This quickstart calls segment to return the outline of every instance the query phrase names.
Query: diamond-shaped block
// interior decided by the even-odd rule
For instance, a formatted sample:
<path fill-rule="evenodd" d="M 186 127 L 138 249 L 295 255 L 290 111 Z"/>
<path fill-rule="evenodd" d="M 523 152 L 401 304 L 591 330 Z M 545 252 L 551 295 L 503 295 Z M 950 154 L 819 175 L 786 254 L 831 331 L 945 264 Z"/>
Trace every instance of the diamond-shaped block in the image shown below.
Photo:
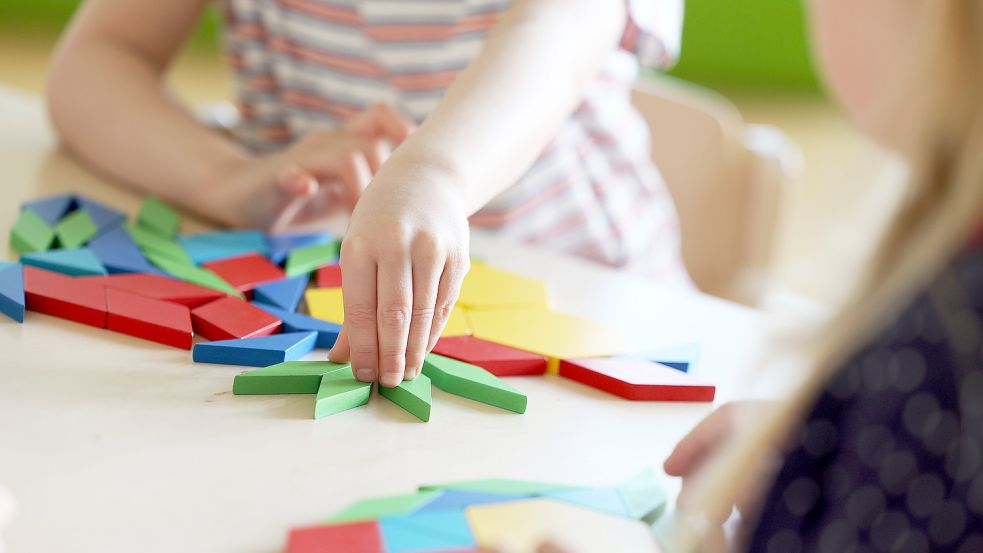
<path fill-rule="evenodd" d="M 425 422 L 429 421 L 432 401 L 431 390 L 431 381 L 426 375 L 420 374 L 413 380 L 404 380 L 397 386 L 390 388 L 379 386 L 379 393 L 408 412 Z"/>
<path fill-rule="evenodd" d="M 547 357 L 527 352 L 499 344 L 494 343 L 471 336 L 441 337 L 432 351 L 434 353 L 478 366 L 497 376 L 508 376 L 543 375 L 547 369 Z"/>
<path fill-rule="evenodd" d="M 58 241 L 61 247 L 70 249 L 79 247 L 84 245 L 91 239 L 96 236 L 98 229 L 95 223 L 85 210 L 76 210 L 64 218 L 56 225 L 55 230 Z"/>
<path fill-rule="evenodd" d="M 23 275 L 26 306 L 28 310 L 42 313 L 92 326 L 102 328 L 106 326 L 107 310 L 105 293 L 103 287 L 97 283 L 85 279 L 72 277 L 31 266 L 25 266 Z"/>
<path fill-rule="evenodd" d="M 137 219 L 137 224 L 142 227 L 151 231 L 165 238 L 172 239 L 176 236 L 180 225 L 181 218 L 171 207 L 154 197 L 147 197 L 142 204 Z"/>
<path fill-rule="evenodd" d="M 350 369 L 350 364 L 338 364 L 325 361 L 291 361 L 257 369 L 237 375 L 234 380 L 233 393 L 237 395 L 301 394 L 317 394 L 322 378 L 325 374 L 344 369 Z"/>
<path fill-rule="evenodd" d="M 74 249 L 54 250 L 24 254 L 20 257 L 22 263 L 71 276 L 106 275 L 107 271 L 94 254 L 87 248 L 78 248 Z"/>
<path fill-rule="evenodd" d="M 105 267 L 109 273 L 161 273 L 158 269 L 152 266 L 123 227 L 115 227 L 104 232 L 90 241 L 88 247 Z"/>
<path fill-rule="evenodd" d="M 353 373 L 352 368 L 347 368 L 330 372 L 323 375 L 316 398 L 314 417 L 316 419 L 332 415 L 367 404 L 371 395 L 372 383 L 357 380 Z"/>
<path fill-rule="evenodd" d="M 54 229 L 33 210 L 27 209 L 21 211 L 10 232 L 10 245 L 17 252 L 22 254 L 27 253 L 47 251 L 53 245 L 55 238 Z"/>
<path fill-rule="evenodd" d="M 568 359 L 560 362 L 559 375 L 627 399 L 647 401 L 675 401 L 712 402 L 715 395 L 715 387 L 700 381 L 688 374 L 647 360 L 599 358 L 595 359 Z"/>
<path fill-rule="evenodd" d="M 263 310 L 235 297 L 227 296 L 200 306 L 192 310 L 192 320 L 195 333 L 202 336 L 211 341 L 264 336 L 274 334 L 280 331 L 282 324 L 280 320 Z"/>
<path fill-rule="evenodd" d="M 341 325 L 318 319 L 302 314 L 282 310 L 259 301 L 254 301 L 253 304 L 283 321 L 285 332 L 311 331 L 318 332 L 317 347 L 322 348 L 332 348 L 341 330 Z"/>
<path fill-rule="evenodd" d="M 179 236 L 178 242 L 195 263 L 205 263 L 211 261 L 253 253 L 265 255 L 269 250 L 265 236 L 261 232 L 254 230 L 224 230 L 226 231 L 210 232 Z"/>
<path fill-rule="evenodd" d="M 251 253 L 235 257 L 211 261 L 203 264 L 204 268 L 212 271 L 241 293 L 248 294 L 259 285 L 284 279 L 285 275 L 279 266 L 272 264 L 265 256 L 255 253 Z"/>
<path fill-rule="evenodd" d="M 144 297 L 127 291 L 111 288 L 106 288 L 107 314 L 107 328 L 117 332 L 183 349 L 191 349 L 193 336 L 190 311 L 187 306 Z"/>
<path fill-rule="evenodd" d="M 263 367 L 299 359 L 314 349 L 317 334 L 313 332 L 298 332 L 251 338 L 237 339 L 198 343 L 194 346 L 193 357 L 194 362 Z"/>
<path fill-rule="evenodd" d="M 525 413 L 527 406 L 527 396 L 480 367 L 432 353 L 426 356 L 422 373 L 430 378 L 433 385 L 446 392 L 519 413 Z"/>
<path fill-rule="evenodd" d="M 318 268 L 318 267 L 336 262 L 338 259 L 340 248 L 340 242 L 335 241 L 327 243 L 298 248 L 292 251 L 287 258 L 286 267 L 286 275 L 291 276 L 310 273 Z"/>

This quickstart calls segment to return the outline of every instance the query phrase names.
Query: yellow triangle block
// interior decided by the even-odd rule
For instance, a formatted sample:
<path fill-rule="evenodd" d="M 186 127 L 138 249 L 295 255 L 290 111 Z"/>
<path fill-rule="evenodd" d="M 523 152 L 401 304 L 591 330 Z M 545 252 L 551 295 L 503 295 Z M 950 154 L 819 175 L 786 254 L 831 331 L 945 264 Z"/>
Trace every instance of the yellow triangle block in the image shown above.
<path fill-rule="evenodd" d="M 547 292 L 544 284 L 540 281 L 490 267 L 483 264 L 473 264 L 463 282 L 458 301 L 458 305 L 468 310 L 489 309 L 547 307 Z"/>
<path fill-rule="evenodd" d="M 560 545 L 575 547 L 577 551 L 613 553 L 656 553 L 658 549 L 650 531 L 646 525 L 639 521 L 548 499 L 532 499 L 512 502 L 479 505 L 465 509 L 477 545 L 482 548 L 505 551 L 536 551 L 545 541 L 552 541 Z"/>
<path fill-rule="evenodd" d="M 310 289 L 305 293 L 305 297 L 309 314 L 315 318 L 339 324 L 344 322 L 344 306 L 341 288 L 320 288 L 318 289 Z M 456 306 L 452 311 L 441 337 L 465 336 L 471 334 L 471 328 L 466 314 L 462 308 Z"/>

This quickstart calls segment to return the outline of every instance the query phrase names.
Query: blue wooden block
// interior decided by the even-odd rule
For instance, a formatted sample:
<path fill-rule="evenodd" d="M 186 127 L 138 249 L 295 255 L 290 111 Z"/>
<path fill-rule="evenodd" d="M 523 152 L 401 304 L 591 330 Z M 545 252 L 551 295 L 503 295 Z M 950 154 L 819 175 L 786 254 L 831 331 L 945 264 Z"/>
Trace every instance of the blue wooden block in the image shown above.
<path fill-rule="evenodd" d="M 107 231 L 93 239 L 88 246 L 92 252 L 106 268 L 109 273 L 144 273 L 165 274 L 149 262 L 124 227 L 118 226 Z"/>
<path fill-rule="evenodd" d="M 126 221 L 126 215 L 119 211 L 109 207 L 101 203 L 83 196 L 78 196 L 77 199 L 79 209 L 86 211 L 96 226 L 100 234 L 121 225 Z"/>
<path fill-rule="evenodd" d="M 693 343 L 652 349 L 641 352 L 617 356 L 621 358 L 643 359 L 662 364 L 683 372 L 688 372 L 694 368 L 699 361 L 700 353 L 700 348 L 699 344 Z"/>
<path fill-rule="evenodd" d="M 615 488 L 590 488 L 551 493 L 543 495 L 545 497 L 595 510 L 629 518 L 630 515 L 622 500 L 621 493 Z"/>
<path fill-rule="evenodd" d="M 476 545 L 471 529 L 464 511 L 460 509 L 415 513 L 410 515 L 382 517 L 379 520 L 386 553 L 402 553 L 470 548 Z"/>
<path fill-rule="evenodd" d="M 251 253 L 267 254 L 268 246 L 265 236 L 260 231 L 252 230 L 239 230 L 235 231 L 221 231 L 178 236 L 178 241 L 187 254 L 196 264 L 200 264 L 219 259 Z"/>
<path fill-rule="evenodd" d="M 64 249 L 23 254 L 20 259 L 23 264 L 30 265 L 71 276 L 104 275 L 108 274 L 106 269 L 89 248 Z"/>
<path fill-rule="evenodd" d="M 23 273 L 22 265 L 18 263 L 0 263 L 0 312 L 18 322 L 22 323 L 24 319 L 25 303 Z"/>
<path fill-rule="evenodd" d="M 236 339 L 199 343 L 194 346 L 193 357 L 194 362 L 263 367 L 299 359 L 314 349 L 317 336 L 315 332 L 296 332 L 253 338 Z"/>
<path fill-rule="evenodd" d="M 273 263 L 282 264 L 286 259 L 291 251 L 300 247 L 322 244 L 335 240 L 335 237 L 328 233 L 322 232 L 316 232 L 314 233 L 294 233 L 272 234 L 267 236 L 267 240 L 269 247 L 268 256 Z"/>
<path fill-rule="evenodd" d="M 41 199 L 25 202 L 21 205 L 21 209 L 30 209 L 36 213 L 51 226 L 55 226 L 64 216 L 74 208 L 76 204 L 75 197 L 69 194 L 62 194 Z"/>
<path fill-rule="evenodd" d="M 253 291 L 253 297 L 256 301 L 268 304 L 290 312 L 295 312 L 308 284 L 309 277 L 306 273 L 298 276 L 271 282 L 256 287 Z"/>
<path fill-rule="evenodd" d="M 481 492 L 474 492 L 462 490 L 441 490 L 439 495 L 416 512 L 422 512 L 452 509 L 461 509 L 471 506 L 485 504 L 499 503 L 516 500 L 525 499 L 526 496 Z"/>
<path fill-rule="evenodd" d="M 252 304 L 282 320 L 285 332 L 312 331 L 317 332 L 317 348 L 331 348 L 335 342 L 341 329 L 341 325 L 318 319 L 303 314 L 286 311 L 263 302 L 256 301 Z"/>

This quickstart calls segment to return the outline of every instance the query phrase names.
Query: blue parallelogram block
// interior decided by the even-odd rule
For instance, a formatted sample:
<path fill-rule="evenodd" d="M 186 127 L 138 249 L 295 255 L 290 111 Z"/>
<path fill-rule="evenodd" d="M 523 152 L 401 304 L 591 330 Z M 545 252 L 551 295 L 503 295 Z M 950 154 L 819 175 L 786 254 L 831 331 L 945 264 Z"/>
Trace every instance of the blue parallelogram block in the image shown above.
<path fill-rule="evenodd" d="M 465 513 L 460 509 L 416 513 L 408 515 L 383 517 L 379 520 L 386 553 L 402 553 L 474 548 L 475 544 L 474 537 Z"/>
<path fill-rule="evenodd" d="M 257 301 L 294 313 L 308 285 L 309 278 L 307 274 L 297 276 L 271 282 L 257 286 L 253 291 L 253 298 Z"/>
<path fill-rule="evenodd" d="M 0 262 L 0 312 L 18 322 L 22 323 L 24 319 L 25 303 L 23 272 L 22 264 Z"/>
<path fill-rule="evenodd" d="M 122 225 L 126 220 L 126 215 L 119 211 L 109 207 L 104 204 L 83 196 L 77 196 L 78 208 L 85 211 L 96 225 L 99 233 L 103 233 L 111 229 Z"/>
<path fill-rule="evenodd" d="M 143 273 L 164 274 L 149 262 L 125 229 L 120 226 L 111 229 L 91 240 L 88 247 L 111 274 L 124 273 Z"/>
<path fill-rule="evenodd" d="M 318 319 L 303 314 L 290 312 L 284 310 L 259 301 L 253 301 L 252 304 L 266 311 L 272 315 L 282 320 L 285 332 L 312 331 L 317 332 L 317 348 L 331 348 L 335 342 L 341 329 L 341 325 Z"/>
<path fill-rule="evenodd" d="M 104 275 L 108 274 L 104 266 L 88 247 L 71 249 L 51 250 L 44 252 L 29 253 L 21 255 L 21 262 L 26 265 L 30 265 L 71 276 Z"/>
<path fill-rule="evenodd" d="M 314 349 L 317 337 L 316 332 L 296 332 L 253 338 L 236 339 L 196 343 L 193 350 L 193 361 L 200 363 L 210 363 L 262 367 L 299 359 Z"/>

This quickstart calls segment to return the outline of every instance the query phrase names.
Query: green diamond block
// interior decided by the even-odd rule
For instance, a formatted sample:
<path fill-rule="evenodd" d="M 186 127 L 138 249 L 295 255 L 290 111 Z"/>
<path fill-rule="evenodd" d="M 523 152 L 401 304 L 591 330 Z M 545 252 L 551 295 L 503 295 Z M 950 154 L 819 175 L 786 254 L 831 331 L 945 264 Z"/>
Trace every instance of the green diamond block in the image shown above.
<path fill-rule="evenodd" d="M 217 290 L 236 297 L 244 298 L 243 294 L 237 290 L 216 274 L 210 270 L 193 265 L 187 265 L 156 253 L 147 251 L 146 256 L 149 261 L 175 278 L 201 286 Z"/>
<path fill-rule="evenodd" d="M 85 210 L 76 210 L 63 219 L 56 225 L 55 230 L 59 243 L 61 247 L 70 249 L 79 247 L 85 244 L 97 234 L 98 228 L 96 224 Z"/>
<path fill-rule="evenodd" d="M 286 264 L 286 272 L 287 276 L 295 276 L 312 272 L 322 266 L 333 263 L 338 260 L 340 249 L 340 241 L 335 241 L 324 244 L 320 244 L 298 248 L 290 252 Z"/>
<path fill-rule="evenodd" d="M 430 378 L 434 386 L 446 392 L 498 407 L 518 413 L 525 413 L 527 406 L 527 396 L 523 394 L 483 368 L 436 354 L 430 354 L 425 358 L 423 373 Z"/>
<path fill-rule="evenodd" d="M 177 234 L 181 220 L 180 216 L 170 207 L 158 199 L 153 197 L 149 197 L 144 200 L 141 206 L 137 219 L 138 225 L 166 238 L 174 238 Z"/>
<path fill-rule="evenodd" d="M 421 374 L 414 380 L 405 380 L 395 387 L 389 388 L 379 386 L 379 394 L 398 405 L 424 422 L 429 421 L 432 401 L 431 392 L 431 381 L 426 375 Z"/>
<path fill-rule="evenodd" d="M 336 523 L 375 519 L 386 516 L 403 515 L 409 514 L 414 512 L 436 498 L 441 493 L 436 491 L 426 491 L 410 494 L 367 499 L 356 502 L 327 520 L 326 523 Z"/>
<path fill-rule="evenodd" d="M 349 367 L 323 374 L 317 393 L 314 414 L 315 419 L 333 415 L 368 403 L 371 394 L 372 382 L 363 382 L 356 379 L 350 366 Z"/>
<path fill-rule="evenodd" d="M 52 246 L 55 236 L 54 230 L 36 213 L 31 208 L 21 211 L 10 232 L 10 246 L 20 254 L 46 251 Z"/>
<path fill-rule="evenodd" d="M 194 265 L 194 263 L 181 246 L 175 241 L 170 239 L 164 238 L 153 232 L 132 224 L 128 224 L 124 226 L 131 237 L 145 255 L 155 254 L 159 258 L 166 257 L 173 261 L 186 265 Z"/>
<path fill-rule="evenodd" d="M 325 361 L 292 361 L 257 369 L 237 375 L 234 380 L 233 393 L 239 395 L 292 394 L 316 394 L 319 390 L 322 378 L 325 374 L 344 369 L 350 369 L 350 364 L 338 364 Z"/>

